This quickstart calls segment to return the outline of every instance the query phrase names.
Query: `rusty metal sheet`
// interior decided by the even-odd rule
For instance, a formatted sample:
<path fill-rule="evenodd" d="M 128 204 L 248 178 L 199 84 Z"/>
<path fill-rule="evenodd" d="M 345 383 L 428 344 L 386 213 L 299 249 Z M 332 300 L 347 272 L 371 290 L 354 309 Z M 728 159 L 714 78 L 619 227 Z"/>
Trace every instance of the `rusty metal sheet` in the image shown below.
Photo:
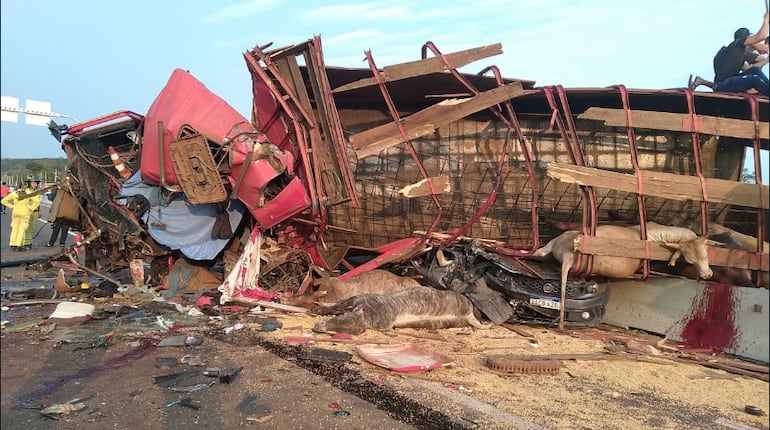
<path fill-rule="evenodd" d="M 191 137 L 169 142 L 169 150 L 173 165 L 181 187 L 190 202 L 194 204 L 215 203 L 227 200 L 227 194 L 207 142 L 205 135 L 198 135 Z"/>
<path fill-rule="evenodd" d="M 48 221 L 53 223 L 58 218 L 64 219 L 74 224 L 80 223 L 80 212 L 77 200 L 74 196 L 65 190 L 60 189 L 57 192 L 50 211 Z"/>

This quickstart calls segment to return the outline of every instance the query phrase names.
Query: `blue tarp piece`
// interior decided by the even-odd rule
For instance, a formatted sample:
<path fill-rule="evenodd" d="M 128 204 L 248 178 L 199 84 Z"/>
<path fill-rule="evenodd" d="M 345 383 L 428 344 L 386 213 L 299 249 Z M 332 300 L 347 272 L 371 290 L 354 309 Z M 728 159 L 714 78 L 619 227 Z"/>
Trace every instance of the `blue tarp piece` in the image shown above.
<path fill-rule="evenodd" d="M 182 193 L 178 193 L 168 202 L 169 192 L 160 187 L 144 183 L 141 176 L 141 171 L 137 170 L 134 174 L 125 181 L 122 186 L 122 196 L 127 197 L 141 195 L 148 199 L 151 207 L 141 219 L 146 223 L 148 232 L 155 241 L 172 249 L 181 251 L 187 258 L 194 260 L 210 260 L 215 258 L 228 243 L 230 239 L 212 239 L 211 235 L 218 211 L 217 204 L 191 204 Z M 232 232 L 236 230 L 246 212 L 245 206 L 238 200 L 230 200 L 227 209 Z M 120 204 L 122 199 L 116 199 Z"/>

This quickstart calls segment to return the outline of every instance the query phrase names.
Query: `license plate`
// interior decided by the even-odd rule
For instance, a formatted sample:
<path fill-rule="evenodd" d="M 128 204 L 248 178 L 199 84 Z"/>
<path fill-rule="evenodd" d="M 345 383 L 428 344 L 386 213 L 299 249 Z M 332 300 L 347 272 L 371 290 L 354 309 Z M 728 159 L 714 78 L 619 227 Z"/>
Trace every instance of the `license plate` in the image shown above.
<path fill-rule="evenodd" d="M 530 298 L 529 304 L 545 308 L 558 310 L 561 308 L 559 299 L 535 297 L 534 296 Z"/>

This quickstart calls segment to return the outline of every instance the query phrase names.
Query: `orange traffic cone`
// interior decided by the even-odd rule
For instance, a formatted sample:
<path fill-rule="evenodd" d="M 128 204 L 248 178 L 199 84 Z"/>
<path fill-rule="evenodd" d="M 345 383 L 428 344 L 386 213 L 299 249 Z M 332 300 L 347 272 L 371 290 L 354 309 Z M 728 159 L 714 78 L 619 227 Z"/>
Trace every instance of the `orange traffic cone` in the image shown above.
<path fill-rule="evenodd" d="M 114 166 L 119 173 L 124 179 L 129 177 L 131 175 L 131 171 L 126 167 L 122 160 L 119 156 L 116 150 L 111 145 L 107 148 Z"/>

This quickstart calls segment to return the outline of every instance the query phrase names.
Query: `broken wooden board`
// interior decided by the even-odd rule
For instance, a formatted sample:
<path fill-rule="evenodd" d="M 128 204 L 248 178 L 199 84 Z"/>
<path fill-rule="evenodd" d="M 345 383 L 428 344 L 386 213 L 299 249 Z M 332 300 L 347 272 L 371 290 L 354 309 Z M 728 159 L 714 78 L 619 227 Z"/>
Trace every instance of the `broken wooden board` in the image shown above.
<path fill-rule="evenodd" d="M 578 166 L 564 163 L 547 163 L 547 176 L 568 183 L 587 186 L 593 186 L 633 193 L 639 192 L 636 175 L 614 172 L 602 169 Z M 642 183 L 641 190 L 644 195 L 682 201 L 692 200 L 703 201 L 700 179 L 696 176 L 692 176 L 650 171 L 641 171 Z M 766 197 L 770 189 L 767 185 L 749 184 L 733 181 L 710 178 L 706 178 L 707 201 L 711 203 L 720 203 L 757 208 L 761 207 L 760 192 Z"/>
<path fill-rule="evenodd" d="M 756 135 L 754 121 L 709 116 L 695 115 L 695 125 L 693 126 L 692 114 L 684 114 L 636 110 L 631 110 L 632 123 L 635 128 L 641 128 L 682 132 L 695 132 L 706 134 L 747 139 L 753 139 Z M 577 117 L 581 119 L 601 120 L 608 126 L 627 127 L 627 112 L 622 109 L 617 109 L 597 107 L 591 107 Z M 768 122 L 759 122 L 759 134 L 762 139 L 768 139 L 770 134 Z"/>
<path fill-rule="evenodd" d="M 425 59 L 388 66 L 384 67 L 380 72 L 380 80 L 383 82 L 390 82 L 408 78 L 440 72 L 448 69 L 441 57 L 431 57 Z M 453 67 L 458 68 L 481 59 L 496 55 L 502 54 L 502 43 L 479 47 L 448 54 L 443 56 Z M 377 80 L 374 78 L 365 78 L 341 86 L 334 89 L 332 93 L 337 93 L 370 86 L 377 85 Z"/>
<path fill-rule="evenodd" d="M 466 241 L 477 240 L 482 243 L 503 246 L 507 244 L 505 242 L 491 239 L 480 238 L 476 238 L 464 236 L 458 236 L 454 238 L 457 240 L 462 240 Z M 444 233 L 436 232 L 431 232 L 428 239 L 432 239 L 444 241 L 454 236 Z M 414 235 L 422 236 L 426 235 L 427 231 L 423 230 L 417 230 L 413 231 Z"/>
<path fill-rule="evenodd" d="M 432 195 L 431 184 L 436 194 L 451 193 L 451 184 L 448 176 L 444 175 L 435 177 L 427 178 L 401 188 L 398 192 L 401 195 L 407 198 L 412 198 Z"/>
<path fill-rule="evenodd" d="M 523 94 L 522 84 L 518 82 L 514 82 L 481 93 L 473 97 L 465 99 L 453 99 L 445 100 L 413 114 L 400 120 L 408 139 L 414 139 L 431 133 L 436 129 L 442 126 L 461 119 L 472 114 Z M 349 136 L 350 145 L 356 150 L 359 159 L 375 154 L 404 141 L 398 123 L 392 122 Z"/>

